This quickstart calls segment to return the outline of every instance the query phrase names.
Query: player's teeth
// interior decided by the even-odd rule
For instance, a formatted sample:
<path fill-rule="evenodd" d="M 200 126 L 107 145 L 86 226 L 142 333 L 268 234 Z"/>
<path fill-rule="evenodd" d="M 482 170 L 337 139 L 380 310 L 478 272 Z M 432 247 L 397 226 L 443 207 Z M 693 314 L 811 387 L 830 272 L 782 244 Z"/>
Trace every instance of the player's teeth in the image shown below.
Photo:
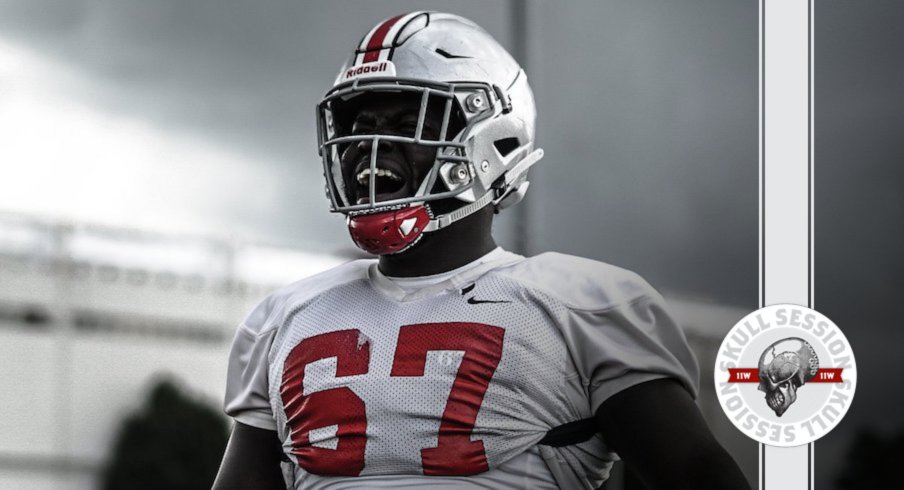
<path fill-rule="evenodd" d="M 402 180 L 399 176 L 390 170 L 387 169 L 377 168 L 375 174 L 378 176 L 387 177 L 397 181 Z M 371 172 L 370 167 L 361 171 L 357 176 L 357 181 L 361 184 L 365 184 Z"/>
<path fill-rule="evenodd" d="M 370 169 L 368 168 L 363 170 L 357 175 L 357 180 L 359 184 L 365 184 L 370 174 Z"/>
<path fill-rule="evenodd" d="M 376 175 L 379 176 L 387 177 L 391 178 L 395 180 L 398 180 L 399 178 L 395 173 L 390 170 L 386 169 L 385 169 L 380 168 L 376 169 Z"/>

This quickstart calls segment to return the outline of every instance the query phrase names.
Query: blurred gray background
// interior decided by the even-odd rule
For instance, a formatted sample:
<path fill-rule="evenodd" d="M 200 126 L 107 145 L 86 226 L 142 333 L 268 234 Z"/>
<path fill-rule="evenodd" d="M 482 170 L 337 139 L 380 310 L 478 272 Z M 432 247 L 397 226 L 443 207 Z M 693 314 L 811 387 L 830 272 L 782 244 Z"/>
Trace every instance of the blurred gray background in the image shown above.
<path fill-rule="evenodd" d="M 341 217 L 328 213 L 315 141 L 314 107 L 361 35 L 383 18 L 416 9 L 446 10 L 469 17 L 487 29 L 524 64 L 538 104 L 538 144 L 547 155 L 532 172 L 532 188 L 525 203 L 499 216 L 496 236 L 505 247 L 528 254 L 551 250 L 594 258 L 638 271 L 674 303 L 703 366 L 701 405 L 711 426 L 756 484 L 756 444 L 741 437 L 712 403 L 712 354 L 732 323 L 757 306 L 758 2 L 713 0 L 651 1 L 352 1 L 312 2 L 0 0 L 0 331 L 4 380 L 0 401 L 0 488 L 94 488 L 104 467 L 121 416 L 134 409 L 154 372 L 171 371 L 212 404 L 219 404 L 231 331 L 246 309 L 271 288 L 355 256 Z M 863 429 L 901 433 L 904 415 L 887 407 L 900 397 L 888 384 L 896 356 L 887 348 L 900 338 L 902 278 L 902 119 L 902 3 L 825 1 L 815 2 L 816 307 L 840 324 L 853 344 L 862 374 L 856 400 L 842 425 L 816 445 L 817 486 L 830 489 L 847 462 L 851 443 Z M 46 380 L 58 389 L 32 389 Z"/>

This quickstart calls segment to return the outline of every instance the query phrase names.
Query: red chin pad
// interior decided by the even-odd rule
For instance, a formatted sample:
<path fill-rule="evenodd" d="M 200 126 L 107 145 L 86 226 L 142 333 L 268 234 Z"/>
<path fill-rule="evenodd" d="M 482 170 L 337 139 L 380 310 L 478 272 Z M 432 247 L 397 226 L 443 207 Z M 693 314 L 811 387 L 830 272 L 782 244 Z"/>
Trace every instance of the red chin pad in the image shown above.
<path fill-rule="evenodd" d="M 376 255 L 383 255 L 395 253 L 403 250 L 415 242 L 422 234 L 430 219 L 429 213 L 424 205 L 418 205 L 390 211 L 356 216 L 348 218 L 348 224 L 350 235 L 357 246 L 367 252 Z"/>

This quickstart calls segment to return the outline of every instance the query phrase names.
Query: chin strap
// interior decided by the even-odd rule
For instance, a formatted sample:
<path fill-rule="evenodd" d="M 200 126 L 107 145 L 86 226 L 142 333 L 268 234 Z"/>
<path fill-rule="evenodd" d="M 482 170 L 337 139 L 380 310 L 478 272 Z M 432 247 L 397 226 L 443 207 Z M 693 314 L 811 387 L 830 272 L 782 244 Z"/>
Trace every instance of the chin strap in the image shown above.
<path fill-rule="evenodd" d="M 431 232 L 445 227 L 472 214 L 493 201 L 493 191 L 487 193 L 475 201 L 453 211 L 430 220 L 427 226 L 425 227 L 424 232 Z"/>

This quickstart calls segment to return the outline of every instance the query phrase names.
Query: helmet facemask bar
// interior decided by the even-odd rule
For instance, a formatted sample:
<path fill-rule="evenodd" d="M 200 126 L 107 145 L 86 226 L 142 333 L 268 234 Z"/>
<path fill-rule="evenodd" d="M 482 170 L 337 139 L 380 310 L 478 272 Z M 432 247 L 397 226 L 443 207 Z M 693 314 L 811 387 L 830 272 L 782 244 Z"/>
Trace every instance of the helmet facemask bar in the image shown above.
<path fill-rule="evenodd" d="M 475 169 L 466 153 L 464 141 L 470 128 L 478 121 L 491 117 L 494 109 L 492 103 L 468 116 L 459 108 L 466 96 L 479 91 L 487 101 L 492 100 L 490 86 L 480 83 L 438 83 L 424 80 L 374 77 L 363 84 L 361 79 L 339 85 L 329 92 L 317 107 L 319 147 L 332 211 L 355 215 L 383 211 L 389 208 L 400 208 L 412 204 L 459 196 L 474 187 Z M 350 125 L 347 121 L 343 128 L 338 121 L 337 107 L 363 94 L 395 94 L 410 93 L 419 95 L 417 122 L 413 134 L 350 134 Z M 377 185 L 378 159 L 381 141 L 405 145 L 417 145 L 435 148 L 436 153 L 432 165 L 419 181 L 409 183 L 415 191 L 413 195 L 378 201 Z M 370 144 L 367 203 L 352 203 L 351 186 L 356 185 L 354 172 L 342 167 L 342 156 L 348 145 L 355 145 L 368 140 Z M 448 190 L 433 192 L 443 167 L 449 163 L 466 165 L 467 181 Z M 425 122 L 432 104 L 437 99 L 442 108 L 442 119 L 436 140 L 424 138 Z M 457 135 L 448 136 L 457 100 L 463 126 Z"/>

